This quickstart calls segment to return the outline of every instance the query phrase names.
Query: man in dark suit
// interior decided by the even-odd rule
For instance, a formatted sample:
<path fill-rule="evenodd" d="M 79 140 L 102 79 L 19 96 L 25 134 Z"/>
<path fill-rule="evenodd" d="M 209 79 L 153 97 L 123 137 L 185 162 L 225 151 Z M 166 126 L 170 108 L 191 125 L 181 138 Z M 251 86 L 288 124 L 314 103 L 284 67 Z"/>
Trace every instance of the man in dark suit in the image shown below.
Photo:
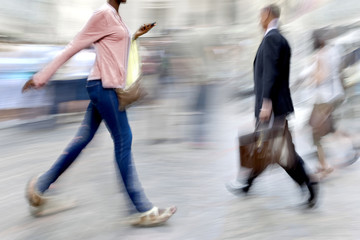
<path fill-rule="evenodd" d="M 289 78 L 291 51 L 290 47 L 287 41 L 281 34 L 277 28 L 278 22 L 280 15 L 280 8 L 276 5 L 272 4 L 261 10 L 261 24 L 265 32 L 264 37 L 258 49 L 254 62 L 254 82 L 256 99 L 255 102 L 255 116 L 258 123 L 266 124 L 270 119 L 273 113 L 275 120 L 279 120 L 286 121 L 286 116 L 294 112 L 289 85 Z M 293 179 L 301 186 L 306 186 L 309 191 L 309 198 L 307 203 L 308 207 L 313 207 L 317 199 L 317 183 L 311 182 L 309 177 L 304 168 L 304 163 L 300 156 L 296 153 L 289 132 L 290 144 L 294 154 L 286 157 L 291 159 L 291 164 L 280 164 Z M 254 180 L 266 167 L 262 169 L 252 170 L 248 178 L 245 186 L 238 189 L 238 191 L 248 192 Z"/>
<path fill-rule="evenodd" d="M 276 117 L 281 116 L 285 116 L 294 111 L 289 86 L 289 77 L 291 50 L 287 41 L 280 33 L 277 28 L 280 11 L 276 5 L 271 5 L 262 10 L 261 17 L 261 24 L 265 31 L 265 35 L 258 49 L 254 62 L 254 82 L 256 99 L 255 108 L 255 116 L 258 120 L 263 121 L 269 120 L 272 111 Z"/>

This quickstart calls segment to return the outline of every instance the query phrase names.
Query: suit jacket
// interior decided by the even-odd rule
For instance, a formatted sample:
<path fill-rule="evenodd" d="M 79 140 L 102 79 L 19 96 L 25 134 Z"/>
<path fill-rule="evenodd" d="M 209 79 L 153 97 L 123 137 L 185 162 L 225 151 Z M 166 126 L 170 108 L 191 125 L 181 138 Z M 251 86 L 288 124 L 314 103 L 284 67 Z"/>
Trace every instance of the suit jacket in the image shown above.
<path fill-rule="evenodd" d="M 294 110 L 289 87 L 289 73 L 290 67 L 291 49 L 286 39 L 281 35 L 277 29 L 274 29 L 269 31 L 262 41 L 258 49 L 254 62 L 254 89 L 256 97 L 255 104 L 255 117 L 258 119 L 263 100 L 264 98 L 269 99 L 272 101 L 274 117 L 285 116 L 293 112 Z"/>

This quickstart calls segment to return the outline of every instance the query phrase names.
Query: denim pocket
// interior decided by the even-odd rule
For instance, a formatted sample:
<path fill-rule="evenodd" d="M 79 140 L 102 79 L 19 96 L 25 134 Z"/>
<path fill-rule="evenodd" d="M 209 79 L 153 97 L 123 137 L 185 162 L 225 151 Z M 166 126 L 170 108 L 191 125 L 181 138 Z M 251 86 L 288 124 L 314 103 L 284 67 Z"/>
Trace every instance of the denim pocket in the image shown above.
<path fill-rule="evenodd" d="M 91 80 L 87 82 L 86 87 L 90 100 L 95 104 L 98 102 L 99 94 L 101 87 L 102 89 L 101 81 L 99 80 Z"/>
<path fill-rule="evenodd" d="M 97 86 L 101 84 L 101 80 L 88 80 L 86 84 L 86 86 L 87 88 L 92 87 L 93 87 Z"/>

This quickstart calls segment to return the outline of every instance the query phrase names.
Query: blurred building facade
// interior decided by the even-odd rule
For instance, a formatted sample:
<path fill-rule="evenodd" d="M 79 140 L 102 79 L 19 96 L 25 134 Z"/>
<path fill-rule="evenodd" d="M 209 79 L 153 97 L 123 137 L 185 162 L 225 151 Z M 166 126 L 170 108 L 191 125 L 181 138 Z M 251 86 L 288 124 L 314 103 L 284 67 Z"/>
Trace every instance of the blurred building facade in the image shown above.
<path fill-rule="evenodd" d="M 49 0 L 31 0 L 33 1 L 19 0 L 10 1 L 4 0 L 0 0 L 0 20 L 2 23 L 0 27 L 0 35 L 2 38 L 15 39 L 22 41 L 30 41 L 46 43 L 61 43 L 69 41 L 79 30 L 86 22 L 91 15 L 93 11 L 103 4 L 106 0 L 80 0 L 76 1 L 66 0 L 59 1 Z M 227 0 L 223 1 L 205 0 L 192 1 L 188 0 L 183 1 L 165 0 L 129 0 L 126 5 L 121 7 L 120 12 L 132 30 L 134 31 L 142 24 L 147 22 L 158 21 L 158 30 L 169 28 L 178 28 L 184 26 L 196 24 L 205 25 L 222 25 L 228 23 L 235 23 L 237 14 L 236 3 L 241 2 L 237 0 Z"/>
<path fill-rule="evenodd" d="M 209 41 L 215 42 L 219 45 L 231 45 L 237 48 L 236 66 L 243 72 L 249 71 L 252 66 L 252 62 L 248 60 L 248 56 L 253 56 L 263 36 L 259 24 L 259 12 L 262 7 L 270 3 L 277 3 L 282 7 L 281 30 L 288 39 L 293 50 L 293 60 L 299 63 L 294 67 L 301 69 L 306 62 L 306 57 L 311 54 L 311 38 L 313 31 L 326 27 L 339 27 L 358 26 L 360 21 L 358 14 L 360 10 L 360 2 L 356 0 L 226 0 L 219 1 L 213 0 L 185 0 L 181 1 L 169 0 L 128 0 L 126 5 L 120 7 L 120 13 L 133 32 L 142 24 L 157 21 L 157 26 L 145 37 L 161 36 L 169 34 L 177 34 L 179 29 L 184 36 L 188 32 L 188 38 L 192 37 L 192 32 L 185 29 L 194 28 L 208 29 L 205 32 Z M 0 0 L 1 7 L 0 12 L 0 40 L 5 41 L 25 43 L 58 44 L 64 45 L 71 40 L 87 21 L 95 9 L 99 8 L 107 0 L 64 0 L 60 1 L 50 0 Z"/>
<path fill-rule="evenodd" d="M 263 36 L 259 23 L 260 9 L 267 4 L 276 3 L 280 5 L 282 10 L 280 25 L 280 29 L 289 41 L 292 49 L 291 81 L 307 65 L 312 54 L 312 35 L 314 31 L 332 32 L 334 37 L 344 34 L 352 29 L 360 29 L 360 19 L 357 15 L 360 11 L 360 0 L 224 0 L 220 1 L 210 0 L 128 0 L 126 5 L 120 7 L 120 14 L 133 33 L 142 24 L 157 21 L 157 26 L 142 38 L 140 51 L 143 55 L 143 63 L 149 75 L 153 75 L 154 83 L 158 79 L 169 81 L 185 82 L 200 81 L 198 76 L 203 75 L 217 82 L 224 80 L 234 85 L 234 91 L 247 96 L 253 90 L 252 69 L 252 60 Z M 5 93 L 1 101 L 7 105 L 0 108 L 27 107 L 28 100 L 18 90 L 21 86 L 22 82 L 48 62 L 67 43 L 75 36 L 97 8 L 104 4 L 107 0 L 30 0 L 0 0 L 0 78 L 3 86 L 12 86 L 14 90 L 8 91 L 3 87 Z M 60 71 L 59 80 L 77 80 L 85 78 L 94 58 L 94 52 L 83 51 L 75 56 Z M 198 62 L 199 58 L 204 58 L 205 65 L 201 71 Z M 354 47 L 359 48 L 360 40 Z M 45 102 L 39 99 L 39 104 Z M 39 43 L 35 45 L 26 43 Z"/>
<path fill-rule="evenodd" d="M 192 25 L 235 27 L 243 34 L 252 35 L 261 35 L 258 25 L 259 9 L 266 4 L 274 2 L 281 5 L 283 11 L 282 22 L 290 26 L 289 29 L 306 30 L 310 28 L 326 26 L 332 24 L 352 20 L 360 10 L 360 3 L 356 0 L 343 1 L 339 0 L 230 0 L 217 1 L 213 0 L 199 0 L 195 1 L 189 0 L 180 1 L 168 0 L 128 0 L 127 4 L 120 9 L 121 14 L 134 32 L 141 23 L 158 21 L 157 33 L 163 29 L 176 28 Z M 0 36 L 19 39 L 26 41 L 33 41 L 47 43 L 61 43 L 68 42 L 86 22 L 94 10 L 103 4 L 106 0 L 79 0 L 75 1 L 67 0 L 58 1 L 52 0 L 34 0 L 30 1 L 24 0 L 0 0 L 1 7 L 0 12 Z"/>

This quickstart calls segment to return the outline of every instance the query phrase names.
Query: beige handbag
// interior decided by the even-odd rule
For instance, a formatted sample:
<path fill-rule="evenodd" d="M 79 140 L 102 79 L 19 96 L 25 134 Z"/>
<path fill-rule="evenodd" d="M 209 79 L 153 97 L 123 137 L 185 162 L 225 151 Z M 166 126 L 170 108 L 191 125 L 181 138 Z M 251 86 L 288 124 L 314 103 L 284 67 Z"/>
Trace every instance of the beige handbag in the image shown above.
<path fill-rule="evenodd" d="M 126 110 L 129 107 L 134 103 L 138 101 L 147 95 L 147 93 L 141 85 L 141 81 L 142 80 L 138 79 L 129 87 L 125 89 L 120 89 L 122 88 L 115 89 L 118 98 L 119 104 L 119 110 L 122 111 Z"/>
<path fill-rule="evenodd" d="M 147 95 L 145 90 L 141 84 L 141 61 L 138 53 L 138 49 L 137 45 L 136 40 L 133 40 L 129 51 L 128 66 L 127 72 L 126 87 L 123 89 L 119 88 L 115 89 L 118 98 L 119 104 L 119 110 L 122 111 L 126 110 L 127 108 Z"/>

